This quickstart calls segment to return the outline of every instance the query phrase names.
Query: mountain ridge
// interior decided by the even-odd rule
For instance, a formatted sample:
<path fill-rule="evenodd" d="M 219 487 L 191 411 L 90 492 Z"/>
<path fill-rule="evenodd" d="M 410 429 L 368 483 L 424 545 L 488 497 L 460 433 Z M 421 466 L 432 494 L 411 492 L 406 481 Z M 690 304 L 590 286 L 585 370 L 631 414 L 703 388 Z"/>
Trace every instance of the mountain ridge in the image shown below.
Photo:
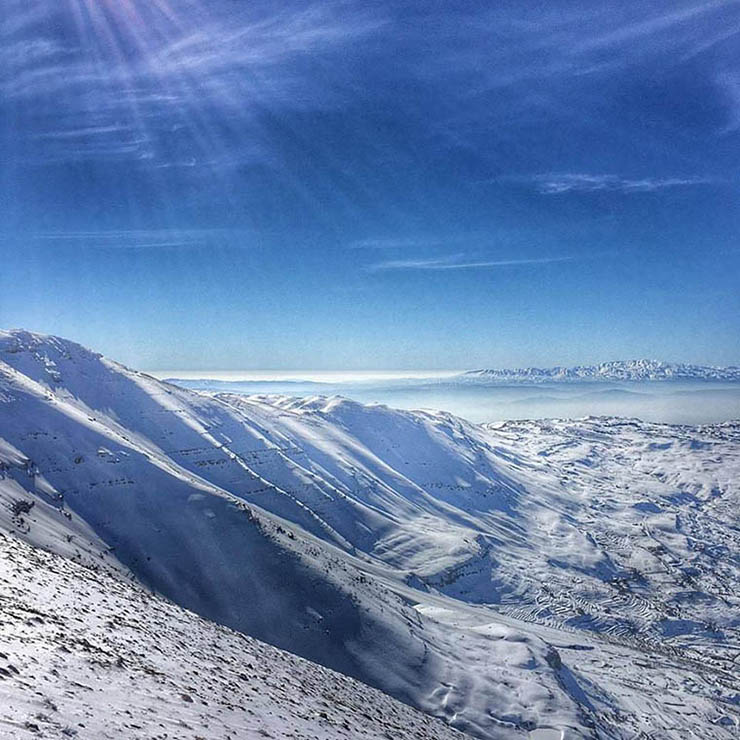
<path fill-rule="evenodd" d="M 648 359 L 603 362 L 595 365 L 557 366 L 549 368 L 530 367 L 511 369 L 481 369 L 468 371 L 456 377 L 462 380 L 469 380 L 549 382 L 554 381 L 564 382 L 571 381 L 659 381 L 682 380 L 715 380 L 740 382 L 740 367 L 734 366 L 719 367 L 679 363 L 671 363 Z"/>

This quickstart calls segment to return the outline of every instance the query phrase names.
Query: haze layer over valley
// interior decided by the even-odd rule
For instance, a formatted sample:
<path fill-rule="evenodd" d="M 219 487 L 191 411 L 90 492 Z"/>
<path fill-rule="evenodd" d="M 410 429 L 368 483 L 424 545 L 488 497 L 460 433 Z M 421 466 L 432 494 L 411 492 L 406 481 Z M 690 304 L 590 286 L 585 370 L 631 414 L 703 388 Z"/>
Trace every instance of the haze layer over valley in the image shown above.
<path fill-rule="evenodd" d="M 268 371 L 230 372 L 166 371 L 152 373 L 157 377 L 194 390 L 251 394 L 274 393 L 305 397 L 316 395 L 340 395 L 365 403 L 383 403 L 396 408 L 412 409 L 443 409 L 477 423 L 530 418 L 572 418 L 603 415 L 639 418 L 646 421 L 695 424 L 719 422 L 740 418 L 740 369 L 666 363 L 649 359 L 587 366 L 439 372 L 311 373 Z"/>
<path fill-rule="evenodd" d="M 614 418 L 508 422 L 480 426 L 443 411 L 400 411 L 338 398 L 199 393 L 158 381 L 63 339 L 17 331 L 0 333 L 0 527 L 11 537 L 3 547 L 33 572 L 20 599 L 38 609 L 40 588 L 62 588 L 55 573 L 88 580 L 91 591 L 111 592 L 108 578 L 130 579 L 204 617 L 371 685 L 463 732 L 482 738 L 631 738 L 642 733 L 663 738 L 734 738 L 738 727 L 739 583 L 740 428 L 737 423 L 677 426 Z M 28 668 L 33 655 L 18 644 L 5 657 L 20 673 L 9 670 L 3 721 L 30 733 L 37 713 L 54 716 L 27 698 L 44 687 L 43 671 Z M 53 680 L 57 710 L 85 737 L 84 714 L 100 712 L 95 693 L 61 710 L 66 676 Z M 13 537 L 58 554 L 59 561 L 12 544 Z M 4 598 L 18 598 L 18 575 L 4 581 Z M 88 604 L 96 620 L 108 617 L 97 597 Z M 220 710 L 210 720 L 221 729 L 234 719 Z M 175 686 L 186 685 L 178 665 L 168 666 Z M 142 598 L 122 586 L 115 598 L 136 602 Z M 290 692 L 276 692 L 274 702 L 291 701 Z M 238 662 L 238 651 L 224 643 L 225 654 Z M 207 690 L 192 680 L 184 693 Z M 157 615 L 172 608 L 150 603 Z"/>

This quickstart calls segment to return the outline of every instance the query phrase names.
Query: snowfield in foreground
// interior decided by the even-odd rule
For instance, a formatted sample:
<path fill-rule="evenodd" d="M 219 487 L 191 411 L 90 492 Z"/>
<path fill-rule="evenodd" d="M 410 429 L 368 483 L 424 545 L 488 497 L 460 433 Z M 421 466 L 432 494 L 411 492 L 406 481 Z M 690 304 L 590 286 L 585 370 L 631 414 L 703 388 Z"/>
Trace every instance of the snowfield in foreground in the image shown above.
<path fill-rule="evenodd" d="M 672 426 L 609 418 L 475 425 L 446 413 L 400 411 L 333 398 L 200 394 L 157 381 L 65 340 L 22 332 L 0 332 L 0 530 L 65 557 L 65 562 L 6 543 L 38 564 L 56 562 L 55 568 L 95 565 L 107 578 L 132 579 L 200 615 L 369 684 L 476 737 L 551 740 L 583 738 L 737 738 L 740 710 L 740 425 Z M 171 678 L 178 686 L 190 680 L 188 663 L 171 662 Z M 18 697 L 4 721 L 30 722 Z M 42 669 L 27 684 L 29 697 L 41 691 Z M 25 595 L 43 604 L 49 593 L 39 585 Z M 101 711 L 91 696 L 86 711 L 94 718 Z M 150 598 L 153 610 L 172 608 Z M 144 726 L 137 708 L 131 722 Z M 301 701 L 288 690 L 285 701 Z M 391 737 L 416 737 L 410 730 Z"/>
<path fill-rule="evenodd" d="M 218 740 L 249 738 L 367 738 L 412 737 L 421 740 L 451 740 L 463 737 L 446 725 L 347 677 L 200 618 L 98 568 L 92 569 L 0 534 L 0 586 L 2 590 L 2 621 L 0 628 L 0 737 L 159 738 L 211 738 Z"/>

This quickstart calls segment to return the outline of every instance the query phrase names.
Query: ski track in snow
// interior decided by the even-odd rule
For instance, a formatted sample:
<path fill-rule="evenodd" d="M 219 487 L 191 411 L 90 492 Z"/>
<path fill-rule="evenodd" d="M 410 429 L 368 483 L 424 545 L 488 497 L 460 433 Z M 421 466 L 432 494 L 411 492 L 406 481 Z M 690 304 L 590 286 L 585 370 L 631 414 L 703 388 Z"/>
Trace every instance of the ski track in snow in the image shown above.
<path fill-rule="evenodd" d="M 0 332 L 0 529 L 65 557 L 65 561 L 23 550 L 25 558 L 106 578 L 133 579 L 193 612 L 366 682 L 474 736 L 490 738 L 736 738 L 740 711 L 740 522 L 740 424 L 674 426 L 611 418 L 472 424 L 443 412 L 399 411 L 334 398 L 200 394 L 163 383 L 60 339 L 23 332 Z M 28 708 L 16 690 L 11 721 L 20 722 Z M 91 696 L 87 711 L 96 717 L 101 705 Z M 175 608 L 151 599 L 152 610 Z M 94 615 L 102 609 L 100 599 L 91 600 Z M 38 674 L 24 686 L 40 686 Z"/>

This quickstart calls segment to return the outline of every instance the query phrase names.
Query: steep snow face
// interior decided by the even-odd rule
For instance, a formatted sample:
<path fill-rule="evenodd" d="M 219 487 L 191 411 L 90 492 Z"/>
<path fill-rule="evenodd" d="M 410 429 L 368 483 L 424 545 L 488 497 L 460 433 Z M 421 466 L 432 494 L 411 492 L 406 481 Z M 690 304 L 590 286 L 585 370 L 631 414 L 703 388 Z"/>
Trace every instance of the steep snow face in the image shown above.
<path fill-rule="evenodd" d="M 179 393 L 66 342 L 13 333 L 2 356 L 13 362 L 0 365 L 0 422 L 5 448 L 0 494 L 11 508 L 23 499 L 35 507 L 12 517 L 11 525 L 30 542 L 89 559 L 90 552 L 131 569 L 144 583 L 199 613 L 390 690 L 410 701 L 409 692 L 425 691 L 427 675 L 415 668 L 426 648 L 412 627 L 419 617 L 395 595 L 375 583 L 360 584 L 331 551 L 300 530 L 293 532 L 267 513 L 250 508 L 243 499 L 269 485 L 282 506 L 312 526 L 317 517 L 251 470 L 226 444 L 224 432 L 216 429 L 219 417 L 239 431 L 227 407 L 216 401 L 188 408 L 188 399 L 200 404 L 203 398 Z M 206 459 L 213 462 L 214 482 L 198 474 Z M 259 453 L 261 433 L 250 429 L 244 432 Z M 382 676 L 379 661 L 392 667 L 389 680 Z M 218 484 L 234 479 L 233 493 Z"/>
<path fill-rule="evenodd" d="M 740 367 L 716 367 L 669 363 L 645 359 L 638 360 L 607 362 L 592 366 L 558 367 L 551 368 L 491 369 L 473 370 L 458 376 L 459 380 L 474 382 L 510 382 L 515 381 L 538 382 L 597 380 L 614 381 L 679 380 L 695 380 L 740 381 Z"/>
<path fill-rule="evenodd" d="M 660 737 L 728 737 L 738 722 L 733 657 L 738 651 L 738 483 L 740 476 L 740 432 L 736 426 L 674 427 L 604 419 L 477 426 L 442 412 L 403 412 L 339 399 L 202 395 L 162 383 L 63 340 L 18 332 L 0 334 L 0 492 L 6 507 L 0 525 L 31 542 L 82 560 L 109 563 L 196 612 L 364 680 L 479 737 L 527 737 L 530 732 L 626 738 L 660 729 Z"/>
<path fill-rule="evenodd" d="M 106 572 L 33 548 L 19 540 L 0 534 L 0 591 L 2 595 L 2 624 L 0 628 L 0 736 L 18 738 L 59 737 L 95 738 L 195 738 L 210 739 L 276 737 L 340 739 L 406 737 L 424 740 L 452 740 L 463 736 L 442 723 L 352 679 L 205 620 Z"/>

